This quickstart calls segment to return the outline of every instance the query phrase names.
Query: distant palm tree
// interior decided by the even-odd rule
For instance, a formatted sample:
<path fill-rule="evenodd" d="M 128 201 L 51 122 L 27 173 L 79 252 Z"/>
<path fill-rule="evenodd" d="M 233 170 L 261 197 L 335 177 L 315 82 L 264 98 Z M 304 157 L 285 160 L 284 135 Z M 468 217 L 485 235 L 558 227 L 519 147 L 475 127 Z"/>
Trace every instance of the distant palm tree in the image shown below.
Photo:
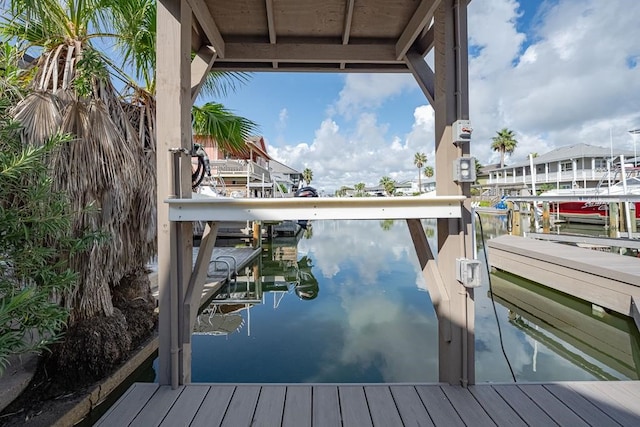
<path fill-rule="evenodd" d="M 481 171 L 483 167 L 480 162 L 476 159 L 475 158 L 475 163 L 476 181 L 476 183 L 481 174 Z"/>
<path fill-rule="evenodd" d="M 424 175 L 428 178 L 430 178 L 434 176 L 434 170 L 432 166 L 426 166 L 424 170 Z"/>
<path fill-rule="evenodd" d="M 492 140 L 493 141 L 491 147 L 494 151 L 500 152 L 501 156 L 500 167 L 503 168 L 504 166 L 504 161 L 505 153 L 512 154 L 517 146 L 518 142 L 515 138 L 515 132 L 506 128 L 502 128 L 504 129 L 497 131 L 497 136 L 493 137 Z"/>
<path fill-rule="evenodd" d="M 354 189 L 356 192 L 356 196 L 359 197 L 363 195 L 364 194 L 365 184 L 361 182 L 354 185 Z"/>
<path fill-rule="evenodd" d="M 309 168 L 305 168 L 302 173 L 303 179 L 307 184 L 308 185 L 310 185 L 313 178 L 313 173 L 311 169 Z"/>
<path fill-rule="evenodd" d="M 380 179 L 379 183 L 384 189 L 386 193 L 390 196 L 394 195 L 396 182 L 388 176 L 384 176 Z"/>
<path fill-rule="evenodd" d="M 418 189 L 419 193 L 422 193 L 421 176 L 421 170 L 427 160 L 427 156 L 424 153 L 418 152 L 414 154 L 414 164 L 418 169 Z"/>

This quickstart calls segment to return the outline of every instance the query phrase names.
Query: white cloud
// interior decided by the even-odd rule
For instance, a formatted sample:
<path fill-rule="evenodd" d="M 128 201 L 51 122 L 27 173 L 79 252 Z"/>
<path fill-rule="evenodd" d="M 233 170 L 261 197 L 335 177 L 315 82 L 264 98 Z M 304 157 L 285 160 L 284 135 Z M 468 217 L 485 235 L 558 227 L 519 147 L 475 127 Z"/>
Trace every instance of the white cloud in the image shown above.
<path fill-rule="evenodd" d="M 508 163 L 524 160 L 531 151 L 542 154 L 558 146 L 581 142 L 608 147 L 610 133 L 614 148 L 632 150 L 633 140 L 626 131 L 640 127 L 640 67 L 637 63 L 640 53 L 638 17 L 640 13 L 640 2 L 633 0 L 560 0 L 540 3 L 533 16 L 524 15 L 517 0 L 474 0 L 469 6 L 470 59 L 469 63 L 470 115 L 474 130 L 471 151 L 483 164 L 499 162 L 499 154 L 490 150 L 491 139 L 498 130 L 506 127 L 515 131 L 519 144 Z M 310 167 L 314 172 L 314 185 L 329 191 L 359 182 L 374 186 L 384 174 L 399 181 L 416 179 L 417 171 L 412 163 L 414 152 L 425 152 L 434 167 L 434 117 L 432 108 L 426 104 L 415 109 L 412 127 L 403 131 L 393 123 L 386 123 L 385 103 L 418 89 L 411 75 L 379 74 L 351 74 L 346 77 L 336 102 L 327 106 L 325 118 L 319 118 L 313 141 L 293 146 L 283 146 L 273 150 L 273 156 L 295 168 Z"/>
<path fill-rule="evenodd" d="M 628 65 L 640 50 L 636 41 L 639 33 L 636 16 L 640 16 L 640 3 L 632 0 L 619 0 L 611 2 L 566 0 L 547 6 L 534 21 L 538 25 L 531 29 L 532 43 L 520 54 L 526 36 L 516 32 L 517 2 L 475 1 L 469 5 L 469 32 L 472 42 L 484 47 L 470 62 L 470 94 L 471 116 L 474 127 L 474 142 L 471 150 L 483 162 L 498 162 L 499 155 L 490 151 L 490 140 L 496 130 L 507 127 L 516 131 L 519 144 L 512 158 L 521 160 L 530 152 L 543 153 L 555 147 L 579 142 L 608 146 L 610 129 L 616 147 L 630 149 L 632 142 L 626 131 L 640 124 L 640 71 Z"/>
<path fill-rule="evenodd" d="M 416 90 L 416 84 L 414 79 L 411 75 L 405 74 L 347 74 L 344 88 L 340 91 L 339 98 L 334 107 L 329 110 L 349 117 L 358 112 L 364 109 L 369 109 L 379 107 L 386 100 L 410 90 Z"/>

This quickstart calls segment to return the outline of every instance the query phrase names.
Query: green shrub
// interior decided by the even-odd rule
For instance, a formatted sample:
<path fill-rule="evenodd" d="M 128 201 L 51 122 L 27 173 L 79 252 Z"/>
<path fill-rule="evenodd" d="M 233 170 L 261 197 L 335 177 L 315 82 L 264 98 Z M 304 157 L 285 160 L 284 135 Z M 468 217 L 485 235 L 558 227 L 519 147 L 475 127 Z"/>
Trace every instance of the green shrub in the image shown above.
<path fill-rule="evenodd" d="M 8 117 L 8 101 L 0 99 L 0 375 L 7 365 L 9 355 L 30 352 L 40 352 L 49 344 L 59 339 L 69 313 L 58 303 L 65 292 L 72 288 L 77 275 L 66 266 L 68 257 L 83 246 L 83 239 L 74 239 L 71 233 L 71 220 L 68 201 L 62 194 L 53 192 L 44 159 L 54 151 L 58 145 L 66 141 L 65 137 L 56 137 L 40 147 L 22 146 L 19 135 L 19 126 Z"/>

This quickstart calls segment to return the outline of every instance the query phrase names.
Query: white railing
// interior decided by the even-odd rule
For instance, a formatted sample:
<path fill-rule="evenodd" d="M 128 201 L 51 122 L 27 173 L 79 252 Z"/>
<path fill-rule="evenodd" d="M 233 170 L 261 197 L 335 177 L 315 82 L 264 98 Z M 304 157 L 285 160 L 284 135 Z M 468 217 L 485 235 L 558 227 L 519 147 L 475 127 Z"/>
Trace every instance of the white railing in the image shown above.
<path fill-rule="evenodd" d="M 212 175 L 223 176 L 245 176 L 248 174 L 254 179 L 262 180 L 263 176 L 266 182 L 270 182 L 270 174 L 268 169 L 254 162 L 249 161 L 229 160 L 219 160 L 210 162 Z"/>

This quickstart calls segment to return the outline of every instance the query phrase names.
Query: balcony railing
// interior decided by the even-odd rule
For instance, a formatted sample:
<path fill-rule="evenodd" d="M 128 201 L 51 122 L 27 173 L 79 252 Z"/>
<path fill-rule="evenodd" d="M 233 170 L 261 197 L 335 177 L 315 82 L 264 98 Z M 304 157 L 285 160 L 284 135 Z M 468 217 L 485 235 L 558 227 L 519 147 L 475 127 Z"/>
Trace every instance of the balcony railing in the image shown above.
<path fill-rule="evenodd" d="M 266 182 L 270 182 L 270 174 L 267 168 L 261 166 L 254 162 L 249 161 L 231 160 L 219 160 L 210 162 L 212 175 L 223 177 L 238 176 L 247 176 L 248 173 L 251 179 L 260 180 L 264 179 Z"/>

